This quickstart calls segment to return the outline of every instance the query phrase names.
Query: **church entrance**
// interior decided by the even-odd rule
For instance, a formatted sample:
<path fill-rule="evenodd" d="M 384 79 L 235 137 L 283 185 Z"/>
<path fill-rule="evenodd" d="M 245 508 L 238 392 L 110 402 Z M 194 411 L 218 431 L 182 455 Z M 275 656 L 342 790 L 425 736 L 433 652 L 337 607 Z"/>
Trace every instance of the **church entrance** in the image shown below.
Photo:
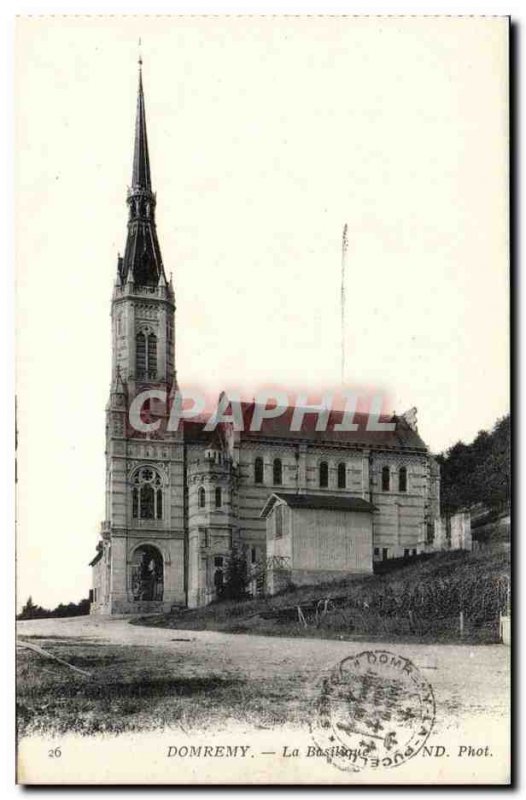
<path fill-rule="evenodd" d="M 163 586 L 164 582 L 163 573 L 163 559 L 159 550 L 155 547 L 151 545 L 142 545 L 134 551 L 131 570 L 132 570 L 131 580 L 133 597 L 134 601 L 162 601 L 163 597 Z"/>

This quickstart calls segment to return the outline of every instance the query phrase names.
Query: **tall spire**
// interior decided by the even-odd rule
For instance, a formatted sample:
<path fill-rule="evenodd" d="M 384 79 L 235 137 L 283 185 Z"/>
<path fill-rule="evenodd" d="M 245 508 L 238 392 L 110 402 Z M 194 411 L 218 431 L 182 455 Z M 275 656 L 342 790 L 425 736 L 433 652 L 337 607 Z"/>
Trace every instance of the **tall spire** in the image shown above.
<path fill-rule="evenodd" d="M 139 56 L 139 79 L 137 101 L 134 155 L 133 163 L 132 188 L 139 188 L 151 190 L 151 180 L 147 136 L 145 110 L 142 76 L 142 58 Z"/>
<path fill-rule="evenodd" d="M 155 215 L 156 197 L 152 190 L 146 126 L 146 122 L 142 72 L 142 58 L 139 58 L 139 75 L 136 116 L 132 184 L 128 191 L 127 203 L 129 208 L 128 232 L 124 256 L 118 260 L 118 273 L 122 285 L 129 281 L 139 286 L 143 285 L 156 286 L 161 276 L 165 278 L 161 254 L 156 232 Z"/>

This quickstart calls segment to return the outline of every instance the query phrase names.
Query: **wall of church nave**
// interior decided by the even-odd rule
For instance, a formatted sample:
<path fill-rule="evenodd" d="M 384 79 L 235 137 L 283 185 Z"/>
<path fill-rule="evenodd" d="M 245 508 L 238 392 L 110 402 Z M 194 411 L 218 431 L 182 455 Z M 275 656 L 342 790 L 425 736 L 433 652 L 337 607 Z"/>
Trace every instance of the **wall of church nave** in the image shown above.
<path fill-rule="evenodd" d="M 430 515 L 428 459 L 426 456 L 389 452 L 374 454 L 370 471 L 371 501 L 375 507 L 373 522 L 373 549 L 375 559 L 394 558 L 419 552 L 425 546 L 426 530 L 426 521 Z"/>
<path fill-rule="evenodd" d="M 263 443 L 247 441 L 242 443 L 239 452 L 239 476 L 240 486 L 252 487 L 257 491 L 257 495 L 266 498 L 274 491 L 295 491 L 299 485 L 298 449 L 296 445 L 289 445 L 279 442 L 274 443 L 268 442 Z M 256 461 L 259 457 L 263 463 L 263 473 L 261 482 L 256 483 Z M 274 464 L 278 460 L 282 463 L 280 467 Z M 276 482 L 275 478 L 280 478 Z"/>
<path fill-rule="evenodd" d="M 374 453 L 370 469 L 370 487 L 374 493 L 412 495 L 427 498 L 429 490 L 429 473 L 428 466 L 429 460 L 427 456 L 414 455 L 395 452 L 388 452 L 384 453 Z M 401 470 L 405 470 L 405 489 L 402 488 L 404 480 Z M 388 485 L 384 488 L 387 481 Z"/>
<path fill-rule="evenodd" d="M 365 497 L 368 490 L 368 459 L 363 453 L 343 448 L 339 449 L 314 447 L 308 447 L 306 458 L 306 479 L 305 488 L 310 491 L 328 492 L 332 493 L 347 492 L 355 496 Z M 323 473 L 326 469 L 327 481 L 323 480 Z M 321 465 L 326 464 L 326 468 Z"/>
<path fill-rule="evenodd" d="M 296 490 L 330 492 L 346 491 L 356 496 L 364 496 L 369 487 L 368 460 L 366 452 L 348 448 L 333 448 L 310 444 L 303 442 L 299 444 L 288 444 L 281 442 L 271 442 L 261 443 L 249 441 L 242 443 L 239 453 L 239 463 L 241 482 L 246 485 L 266 487 L 268 494 L 275 490 L 292 491 Z M 256 458 L 263 459 L 263 482 L 256 484 Z M 277 458 L 281 461 L 281 481 L 275 482 L 276 473 L 274 466 Z M 320 467 L 325 462 L 327 469 L 327 481 L 321 480 Z"/>

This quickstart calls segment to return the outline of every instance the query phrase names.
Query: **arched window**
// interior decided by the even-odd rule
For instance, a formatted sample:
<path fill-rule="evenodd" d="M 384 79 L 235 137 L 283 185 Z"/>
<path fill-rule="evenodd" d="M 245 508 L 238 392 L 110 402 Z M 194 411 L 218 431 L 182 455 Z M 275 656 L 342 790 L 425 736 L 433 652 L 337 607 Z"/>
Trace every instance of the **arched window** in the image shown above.
<path fill-rule="evenodd" d="M 135 519 L 162 519 L 163 513 L 163 498 L 162 481 L 160 475 L 154 468 L 145 466 L 140 468 L 135 474 L 133 478 L 132 497 L 132 517 Z"/>
<path fill-rule="evenodd" d="M 338 466 L 337 480 L 337 484 L 339 489 L 346 489 L 346 467 L 345 463 L 340 463 Z"/>
<path fill-rule="evenodd" d="M 382 469 L 382 491 L 390 491 L 390 471 L 388 466 L 384 466 Z"/>
<path fill-rule="evenodd" d="M 273 461 L 273 483 L 276 485 L 282 485 L 282 463 L 281 459 L 277 458 Z"/>
<path fill-rule="evenodd" d="M 264 469 L 263 458 L 257 456 L 254 463 L 254 479 L 256 484 L 263 484 L 264 480 Z"/>
<path fill-rule="evenodd" d="M 154 333 L 147 331 L 139 331 L 136 335 L 136 377 L 140 379 L 155 380 L 157 377 L 157 338 Z"/>
<path fill-rule="evenodd" d="M 201 508 L 205 508 L 206 502 L 206 495 L 204 487 L 200 487 L 198 491 L 198 507 Z"/>
<path fill-rule="evenodd" d="M 320 488 L 327 488 L 328 486 L 329 476 L 328 463 L 324 461 L 320 463 L 319 468 L 319 484 Z"/>
<path fill-rule="evenodd" d="M 218 508 L 222 506 L 222 492 L 221 487 L 216 487 L 215 490 L 215 507 Z"/>
<path fill-rule="evenodd" d="M 407 492 L 407 468 L 403 465 L 399 470 L 399 492 Z"/>

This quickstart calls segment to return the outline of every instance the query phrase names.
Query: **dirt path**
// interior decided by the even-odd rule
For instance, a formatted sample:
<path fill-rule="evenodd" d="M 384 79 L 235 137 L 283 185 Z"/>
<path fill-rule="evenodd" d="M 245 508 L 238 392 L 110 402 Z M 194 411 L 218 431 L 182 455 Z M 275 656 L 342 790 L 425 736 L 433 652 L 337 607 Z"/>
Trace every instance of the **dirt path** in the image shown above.
<path fill-rule="evenodd" d="M 509 648 L 501 645 L 478 646 L 385 644 L 299 638 L 283 638 L 228 634 L 214 631 L 187 631 L 130 625 L 127 619 L 80 617 L 74 618 L 27 621 L 18 623 L 18 635 L 22 636 L 99 641 L 114 645 L 162 648 L 180 655 L 186 651 L 193 661 L 198 660 L 204 670 L 241 675 L 250 679 L 271 679 L 273 675 L 296 675 L 303 680 L 312 679 L 345 657 L 369 649 L 385 649 L 407 657 L 424 673 L 434 688 L 437 705 L 437 722 L 448 728 L 451 723 L 484 718 L 486 725 L 489 718 L 505 724 L 509 708 Z M 45 638 L 32 640 L 45 647 Z"/>

